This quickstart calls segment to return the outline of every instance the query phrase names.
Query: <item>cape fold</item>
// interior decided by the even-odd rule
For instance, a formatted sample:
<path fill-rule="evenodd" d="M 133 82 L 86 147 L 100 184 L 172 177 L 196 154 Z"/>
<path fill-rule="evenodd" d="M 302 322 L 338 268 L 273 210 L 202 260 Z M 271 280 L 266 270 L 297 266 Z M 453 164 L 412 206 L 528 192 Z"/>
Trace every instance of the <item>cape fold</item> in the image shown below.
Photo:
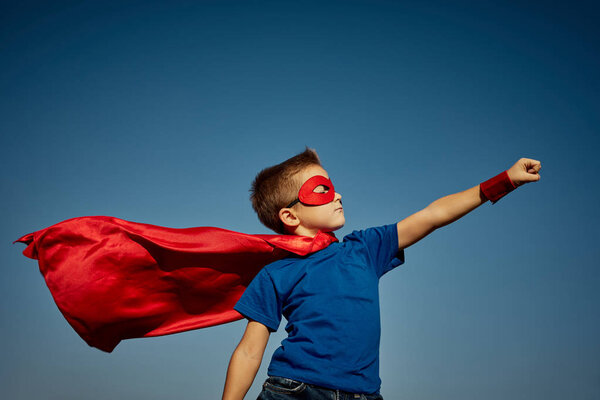
<path fill-rule="evenodd" d="M 231 322 L 243 317 L 232 308 L 253 278 L 263 266 L 292 254 L 303 256 L 322 249 L 337 240 L 333 234 L 320 232 L 314 238 L 290 235 L 252 235 L 211 227 L 177 229 L 133 222 L 106 216 L 90 216 L 70 219 L 24 236 L 15 241 L 27 244 L 24 255 L 38 260 L 40 270 L 59 309 L 72 327 L 89 345 L 110 353 L 122 339 L 166 335 Z"/>

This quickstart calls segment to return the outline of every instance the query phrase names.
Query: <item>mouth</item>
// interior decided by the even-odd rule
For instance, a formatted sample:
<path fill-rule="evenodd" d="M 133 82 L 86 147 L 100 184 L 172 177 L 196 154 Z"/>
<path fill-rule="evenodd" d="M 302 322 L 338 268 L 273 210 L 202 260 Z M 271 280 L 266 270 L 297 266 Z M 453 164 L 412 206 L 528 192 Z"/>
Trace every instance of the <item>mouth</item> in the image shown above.
<path fill-rule="evenodd" d="M 340 208 L 337 208 L 334 210 L 335 212 L 339 211 L 343 212 L 343 208 L 342 207 L 338 207 Z"/>

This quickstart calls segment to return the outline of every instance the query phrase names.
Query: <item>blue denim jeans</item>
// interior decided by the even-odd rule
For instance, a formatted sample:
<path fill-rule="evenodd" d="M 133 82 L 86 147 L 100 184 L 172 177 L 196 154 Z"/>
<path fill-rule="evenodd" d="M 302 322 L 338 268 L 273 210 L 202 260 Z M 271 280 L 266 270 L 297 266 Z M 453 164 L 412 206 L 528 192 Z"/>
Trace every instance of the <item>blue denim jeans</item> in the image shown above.
<path fill-rule="evenodd" d="M 257 400 L 383 400 L 382 396 L 378 394 L 357 394 L 331 389 L 321 387 L 314 385 L 301 382 L 286 378 L 278 377 L 269 377 L 263 385 L 263 389 Z"/>

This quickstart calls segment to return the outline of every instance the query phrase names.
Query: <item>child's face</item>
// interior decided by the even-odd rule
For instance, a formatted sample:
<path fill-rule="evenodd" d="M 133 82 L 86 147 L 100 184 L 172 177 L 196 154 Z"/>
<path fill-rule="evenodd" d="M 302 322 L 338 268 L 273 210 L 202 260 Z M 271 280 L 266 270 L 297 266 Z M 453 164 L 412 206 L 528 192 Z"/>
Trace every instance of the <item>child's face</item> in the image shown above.
<path fill-rule="evenodd" d="M 320 230 L 326 232 L 334 231 L 342 227 L 346 223 L 341 201 L 341 195 L 336 192 L 334 198 L 331 202 L 320 205 L 307 205 L 299 202 L 292 207 L 296 215 L 300 222 L 296 233 L 302 235 L 313 236 Z M 312 165 L 305 168 L 298 173 L 299 182 L 305 183 L 309 179 L 317 175 L 323 176 L 329 178 L 327 172 L 320 166 L 316 165 Z M 315 193 L 326 189 L 322 185 L 314 189 Z"/>

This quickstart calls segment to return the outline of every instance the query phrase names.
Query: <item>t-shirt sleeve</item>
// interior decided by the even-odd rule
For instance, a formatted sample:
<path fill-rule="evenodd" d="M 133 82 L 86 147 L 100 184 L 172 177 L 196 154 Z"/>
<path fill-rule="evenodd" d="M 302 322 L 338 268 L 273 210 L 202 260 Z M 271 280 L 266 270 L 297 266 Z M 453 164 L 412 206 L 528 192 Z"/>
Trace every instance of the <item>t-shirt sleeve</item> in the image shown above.
<path fill-rule="evenodd" d="M 282 313 L 282 306 L 273 281 L 269 273 L 263 268 L 252 281 L 234 307 L 234 309 L 245 317 L 258 322 L 266 326 L 271 331 L 277 331 L 281 321 Z"/>
<path fill-rule="evenodd" d="M 353 232 L 350 236 L 354 236 L 359 240 L 365 244 L 372 264 L 376 271 L 378 277 L 382 276 L 386 273 L 398 266 L 404 264 L 404 249 L 398 250 L 398 236 L 396 224 L 384 225 L 386 226 L 375 227 L 364 230 Z"/>

